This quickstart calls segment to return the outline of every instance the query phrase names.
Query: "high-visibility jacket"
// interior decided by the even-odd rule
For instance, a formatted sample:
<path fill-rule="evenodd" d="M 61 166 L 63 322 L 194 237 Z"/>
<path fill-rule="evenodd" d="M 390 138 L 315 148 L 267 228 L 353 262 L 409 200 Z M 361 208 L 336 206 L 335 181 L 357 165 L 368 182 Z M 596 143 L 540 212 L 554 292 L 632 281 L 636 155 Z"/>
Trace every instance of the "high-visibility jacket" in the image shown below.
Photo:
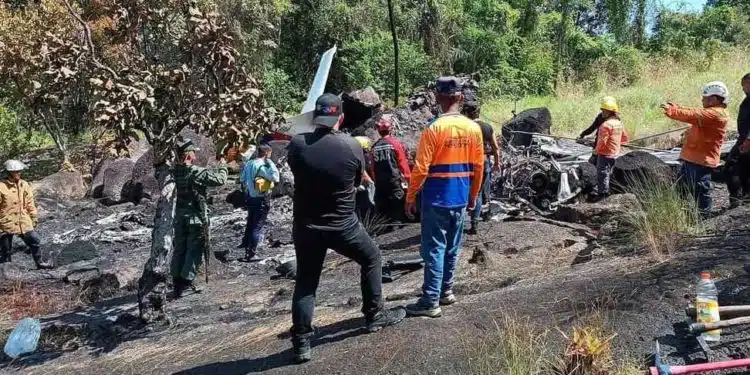
<path fill-rule="evenodd" d="M 670 118 L 693 125 L 687 131 L 679 159 L 692 163 L 713 168 L 718 167 L 720 160 L 720 152 L 730 118 L 725 108 L 721 107 L 701 108 L 684 108 L 670 103 L 664 112 Z"/>
<path fill-rule="evenodd" d="M 596 145 L 594 152 L 595 155 L 609 157 L 615 157 L 620 154 L 622 144 L 626 144 L 628 141 L 628 136 L 621 120 L 613 117 L 603 122 L 598 131 Z"/>
<path fill-rule="evenodd" d="M 417 193 L 422 190 L 422 203 L 445 208 L 457 208 L 464 207 L 475 201 L 481 188 L 484 164 L 484 154 L 481 129 L 475 122 L 462 115 L 450 113 L 442 115 L 433 120 L 421 135 L 407 195 L 407 203 L 415 203 Z"/>
<path fill-rule="evenodd" d="M 0 233 L 15 234 L 24 234 L 33 230 L 38 214 L 34 199 L 33 191 L 31 186 L 28 182 L 21 180 L 17 183 L 6 180 L 0 181 Z"/>

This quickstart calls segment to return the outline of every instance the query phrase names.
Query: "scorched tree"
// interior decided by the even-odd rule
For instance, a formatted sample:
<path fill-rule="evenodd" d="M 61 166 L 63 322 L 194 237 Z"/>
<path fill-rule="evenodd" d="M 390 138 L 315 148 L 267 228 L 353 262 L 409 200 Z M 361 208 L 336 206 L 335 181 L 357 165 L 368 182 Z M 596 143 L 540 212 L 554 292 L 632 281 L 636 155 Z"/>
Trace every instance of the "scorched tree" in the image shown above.
<path fill-rule="evenodd" d="M 118 43 L 119 56 L 102 62 L 93 57 L 92 63 L 96 68 L 89 81 L 94 88 L 94 101 L 91 113 L 95 122 L 115 131 L 123 145 L 142 134 L 153 147 L 156 179 L 161 192 L 155 215 L 151 253 L 143 271 L 138 290 L 140 317 L 147 323 L 165 318 L 165 310 L 169 255 L 172 250 L 172 226 L 175 206 L 174 185 L 170 172 L 178 135 L 185 128 L 236 144 L 252 138 L 275 121 L 275 116 L 263 109 L 261 85 L 246 71 L 237 48 L 238 39 L 216 11 L 213 3 L 175 0 L 131 0 L 112 2 L 106 5 L 115 26 L 110 37 Z M 79 20 L 89 40 L 91 34 L 85 22 L 75 15 Z"/>

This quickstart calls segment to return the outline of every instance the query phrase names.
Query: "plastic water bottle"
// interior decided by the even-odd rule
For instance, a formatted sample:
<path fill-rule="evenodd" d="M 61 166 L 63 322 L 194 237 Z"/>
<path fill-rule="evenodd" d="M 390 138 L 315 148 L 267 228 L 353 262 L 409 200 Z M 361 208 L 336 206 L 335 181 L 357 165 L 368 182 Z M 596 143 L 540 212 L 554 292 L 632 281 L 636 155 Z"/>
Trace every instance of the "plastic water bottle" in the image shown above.
<path fill-rule="evenodd" d="M 30 318 L 25 318 L 18 325 L 11 333 L 4 347 L 4 353 L 14 359 L 24 354 L 35 352 L 40 337 L 41 327 L 39 320 Z"/>
<path fill-rule="evenodd" d="M 713 323 L 720 320 L 718 300 L 718 291 L 713 281 L 709 272 L 702 272 L 700 282 L 698 283 L 697 290 L 696 304 L 697 314 L 696 320 L 700 323 Z M 720 341 L 721 330 L 715 330 L 706 332 L 701 335 L 706 341 L 715 342 Z"/>

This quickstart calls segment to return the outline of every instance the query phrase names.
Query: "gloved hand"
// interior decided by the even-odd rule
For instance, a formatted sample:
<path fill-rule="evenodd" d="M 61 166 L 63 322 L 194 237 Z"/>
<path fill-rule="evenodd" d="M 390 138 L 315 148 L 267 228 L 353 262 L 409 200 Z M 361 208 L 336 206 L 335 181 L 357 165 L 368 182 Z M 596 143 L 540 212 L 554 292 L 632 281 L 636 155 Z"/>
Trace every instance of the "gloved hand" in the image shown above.
<path fill-rule="evenodd" d="M 357 187 L 357 191 L 361 191 L 359 192 L 365 191 L 367 190 L 365 186 L 363 185 L 361 185 Z"/>

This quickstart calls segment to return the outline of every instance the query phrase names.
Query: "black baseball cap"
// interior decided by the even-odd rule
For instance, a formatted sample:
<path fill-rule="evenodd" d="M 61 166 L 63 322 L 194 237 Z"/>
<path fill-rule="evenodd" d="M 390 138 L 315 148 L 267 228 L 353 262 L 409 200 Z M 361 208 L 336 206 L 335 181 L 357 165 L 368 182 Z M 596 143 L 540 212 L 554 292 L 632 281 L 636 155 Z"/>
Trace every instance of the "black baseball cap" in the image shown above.
<path fill-rule="evenodd" d="M 444 95 L 459 95 L 462 91 L 462 82 L 458 78 L 451 76 L 444 76 L 439 78 L 436 82 L 436 93 Z"/>
<path fill-rule="evenodd" d="M 313 121 L 314 125 L 318 125 L 332 127 L 338 123 L 339 119 L 343 112 L 342 109 L 342 102 L 340 98 L 333 94 L 327 93 L 322 95 L 317 99 L 314 114 L 314 119 Z"/>

